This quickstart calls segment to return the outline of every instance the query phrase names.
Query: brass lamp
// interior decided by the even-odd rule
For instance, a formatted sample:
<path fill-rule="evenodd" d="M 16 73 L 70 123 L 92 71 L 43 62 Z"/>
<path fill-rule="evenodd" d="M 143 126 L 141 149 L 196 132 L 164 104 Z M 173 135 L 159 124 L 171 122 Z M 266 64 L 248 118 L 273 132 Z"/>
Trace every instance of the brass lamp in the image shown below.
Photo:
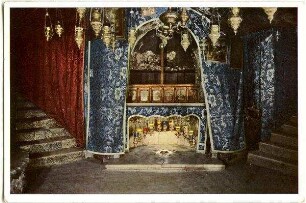
<path fill-rule="evenodd" d="M 156 31 L 157 36 L 159 36 L 162 41 L 162 43 L 159 48 L 163 48 L 167 45 L 167 41 L 172 38 L 174 33 L 177 32 L 182 32 L 181 28 L 186 28 L 186 25 L 189 19 L 186 8 L 182 8 L 182 10 L 180 14 L 172 9 L 170 6 L 167 11 L 161 14 L 159 18 L 161 23 L 157 26 Z M 185 50 L 187 49 L 189 45 L 188 44 L 189 40 L 187 35 L 182 34 L 182 42 L 181 44 Z"/>
<path fill-rule="evenodd" d="M 77 8 L 76 11 L 77 9 L 78 16 L 81 21 L 83 18 L 84 18 L 86 10 L 86 8 Z"/>
<path fill-rule="evenodd" d="M 75 40 L 79 49 L 80 49 L 83 43 L 84 39 L 84 34 L 83 19 L 85 15 L 86 9 L 87 8 L 77 8 L 76 11 L 76 17 L 75 34 Z"/>
<path fill-rule="evenodd" d="M 59 20 L 55 26 L 56 35 L 57 34 L 60 38 L 61 36 L 64 31 L 64 29 L 61 24 Z"/>
<path fill-rule="evenodd" d="M 46 9 L 45 20 L 45 25 L 44 29 L 46 40 L 48 41 L 52 38 L 54 33 L 52 24 L 50 16 L 48 12 L 48 9 Z"/>
<path fill-rule="evenodd" d="M 136 29 L 135 28 L 131 28 L 129 31 L 128 41 L 131 47 L 133 47 L 135 43 L 137 38 L 136 37 Z"/>
<path fill-rule="evenodd" d="M 93 9 L 92 13 L 91 14 L 91 21 L 90 23 L 96 37 L 98 37 L 100 35 L 102 28 L 103 25 L 101 15 L 102 17 L 101 11 L 100 13 L 99 9 Z"/>
<path fill-rule="evenodd" d="M 209 37 L 211 40 L 213 47 L 215 47 L 217 42 L 221 35 L 220 32 L 219 25 L 212 25 L 211 28 L 211 34 L 210 32 Z"/>
<path fill-rule="evenodd" d="M 185 52 L 186 52 L 186 51 L 190 44 L 189 37 L 187 32 L 186 32 L 182 34 L 181 39 L 181 45 L 183 48 Z"/>
<path fill-rule="evenodd" d="M 61 36 L 64 31 L 63 24 L 63 20 L 62 16 L 61 11 L 60 9 L 56 9 L 56 13 L 57 23 L 55 25 L 55 31 L 58 36 L 61 37 Z"/>
<path fill-rule="evenodd" d="M 83 36 L 84 32 L 84 28 L 79 26 L 77 27 L 76 25 L 75 30 L 75 40 L 79 49 L 80 49 L 84 39 Z"/>
<path fill-rule="evenodd" d="M 231 12 L 232 12 L 231 16 L 228 20 L 229 23 L 233 30 L 236 36 L 237 31 L 240 26 L 241 21 L 242 23 L 242 19 L 239 15 L 239 8 L 237 7 L 233 7 L 232 9 L 231 7 Z"/>
<path fill-rule="evenodd" d="M 112 37 L 111 31 L 111 27 L 107 25 L 106 24 L 103 28 L 103 32 L 102 39 L 105 44 L 108 49 L 110 45 L 111 45 Z"/>
<path fill-rule="evenodd" d="M 275 12 L 277 11 L 277 7 L 263 7 L 263 9 L 266 14 L 267 15 L 270 22 L 271 24 L 274 17 Z"/>

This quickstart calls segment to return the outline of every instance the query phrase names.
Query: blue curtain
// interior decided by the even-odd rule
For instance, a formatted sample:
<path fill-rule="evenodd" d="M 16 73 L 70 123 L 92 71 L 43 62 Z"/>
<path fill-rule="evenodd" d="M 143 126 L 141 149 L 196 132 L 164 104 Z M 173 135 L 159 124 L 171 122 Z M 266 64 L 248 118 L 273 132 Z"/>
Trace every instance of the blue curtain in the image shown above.
<path fill-rule="evenodd" d="M 118 41 L 114 52 L 111 48 L 106 48 L 105 44 L 100 40 L 95 40 L 91 42 L 90 51 L 90 71 L 86 65 L 85 72 L 85 79 L 86 83 L 85 94 L 85 101 L 90 92 L 90 101 L 85 103 L 90 112 L 86 109 L 85 113 L 90 115 L 85 117 L 89 123 L 87 149 L 91 151 L 102 153 L 119 153 L 124 151 L 123 140 L 123 132 L 124 112 L 126 89 L 126 85 L 127 59 L 128 55 L 127 50 L 127 43 L 123 41 Z M 86 53 L 88 54 L 89 48 Z"/>
<path fill-rule="evenodd" d="M 233 151 L 245 148 L 243 119 L 243 75 L 241 70 L 234 69 L 230 68 L 228 64 L 210 63 L 203 62 L 203 67 L 205 86 L 208 97 L 208 99 L 210 114 L 212 134 L 212 142 L 214 150 L 223 151 Z"/>
<path fill-rule="evenodd" d="M 272 30 L 268 30 L 263 32 L 252 34 L 244 38 L 244 59 L 245 91 L 245 103 L 246 107 L 256 106 L 256 107 L 261 113 L 261 125 L 260 134 L 261 140 L 268 140 L 270 137 L 271 131 L 274 125 L 275 93 L 275 59 L 274 55 L 275 45 L 275 32 Z"/>

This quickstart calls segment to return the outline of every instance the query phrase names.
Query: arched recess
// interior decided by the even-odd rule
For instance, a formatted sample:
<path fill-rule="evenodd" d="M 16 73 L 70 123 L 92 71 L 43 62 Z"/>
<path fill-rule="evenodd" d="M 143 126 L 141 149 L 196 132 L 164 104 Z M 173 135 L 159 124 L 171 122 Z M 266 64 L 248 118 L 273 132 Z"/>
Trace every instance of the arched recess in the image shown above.
<path fill-rule="evenodd" d="M 204 75 L 204 71 L 202 65 L 202 56 L 198 38 L 197 38 L 191 30 L 187 28 L 186 31 L 187 31 L 192 42 L 194 42 L 196 46 L 195 50 L 195 54 L 197 65 L 197 70 L 195 71 L 199 71 L 199 82 L 201 89 L 202 102 L 204 106 L 205 110 L 205 115 L 206 123 L 205 132 L 201 132 L 206 135 L 205 136 L 205 141 L 204 146 L 206 151 L 206 146 L 207 136 L 209 136 L 211 142 L 213 142 L 212 136 L 212 132 L 210 122 L 210 114 L 208 102 L 208 99 L 205 87 Z M 140 41 L 145 37 L 147 33 L 155 29 L 158 25 L 160 21 L 157 17 L 148 21 L 140 25 L 136 28 L 137 38 L 137 39 L 133 46 L 132 47 L 129 43 L 128 54 L 128 61 L 127 80 L 128 80 L 127 84 L 130 84 L 130 79 L 131 79 L 129 74 L 131 69 L 130 65 L 131 67 L 130 61 L 135 48 Z M 124 122 L 124 136 L 125 144 L 126 144 L 128 140 L 126 131 L 127 129 L 126 122 L 127 124 L 126 119 Z M 126 103 L 128 103 L 128 94 L 129 88 L 127 88 L 127 92 Z M 214 150 L 214 145 L 215 144 L 211 143 L 211 149 Z M 124 118 L 127 119 L 126 117 Z"/>

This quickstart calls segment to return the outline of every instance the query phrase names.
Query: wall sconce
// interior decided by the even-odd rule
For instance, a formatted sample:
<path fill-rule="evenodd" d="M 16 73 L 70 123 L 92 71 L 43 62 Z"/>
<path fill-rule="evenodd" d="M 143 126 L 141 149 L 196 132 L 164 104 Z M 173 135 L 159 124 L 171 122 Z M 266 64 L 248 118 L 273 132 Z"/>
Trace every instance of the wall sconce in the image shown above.
<path fill-rule="evenodd" d="M 238 28 L 240 27 L 240 23 L 242 22 L 242 18 L 239 15 L 239 8 L 237 7 L 233 7 L 232 9 L 231 7 L 231 12 L 232 12 L 231 16 L 228 20 L 229 23 L 235 34 L 236 36 Z"/>
<path fill-rule="evenodd" d="M 270 22 L 270 25 L 274 17 L 275 12 L 277 11 L 277 7 L 263 7 L 263 9 L 266 14 L 267 15 Z"/>
<path fill-rule="evenodd" d="M 61 37 L 61 36 L 64 31 L 63 24 L 63 20 L 62 15 L 60 9 L 56 9 L 56 14 L 57 22 L 55 26 L 55 31 L 58 36 Z"/>
<path fill-rule="evenodd" d="M 48 41 L 52 38 L 54 33 L 52 24 L 50 16 L 48 12 L 48 9 L 46 9 L 45 20 L 45 25 L 44 29 L 46 40 Z"/>
<path fill-rule="evenodd" d="M 210 32 L 209 37 L 211 40 L 213 47 L 215 47 L 217 42 L 221 35 L 220 32 L 219 25 L 212 25 L 211 28 L 211 34 Z"/>
<path fill-rule="evenodd" d="M 102 29 L 103 23 L 102 25 L 102 20 L 101 15 L 102 17 L 101 11 L 100 13 L 99 9 L 93 9 L 91 13 L 91 21 L 90 23 L 95 35 L 95 37 L 98 37 L 100 34 Z"/>
<path fill-rule="evenodd" d="M 186 52 L 186 51 L 190 44 L 189 37 L 188 33 L 186 32 L 184 33 L 182 33 L 181 38 L 181 45 L 183 48 L 185 52 Z"/>

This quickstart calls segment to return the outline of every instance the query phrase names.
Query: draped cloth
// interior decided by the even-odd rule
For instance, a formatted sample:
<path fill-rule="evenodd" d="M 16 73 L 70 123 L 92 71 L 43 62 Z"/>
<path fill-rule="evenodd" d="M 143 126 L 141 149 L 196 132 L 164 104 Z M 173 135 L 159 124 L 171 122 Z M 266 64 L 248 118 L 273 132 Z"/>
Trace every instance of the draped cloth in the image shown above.
<path fill-rule="evenodd" d="M 45 9 L 37 9 L 33 8 L 21 9 L 11 9 L 11 71 L 12 75 L 11 86 L 15 90 L 31 101 L 66 128 L 76 139 L 78 146 L 83 146 L 84 142 L 84 125 L 83 102 L 83 81 L 84 59 L 84 53 L 83 48 L 79 50 L 74 39 L 75 13 L 75 9 L 62 9 L 62 13 L 64 21 L 64 32 L 60 38 L 55 33 L 51 40 L 47 41 L 44 35 Z M 50 18 L 55 18 L 55 9 L 49 9 Z"/>
<path fill-rule="evenodd" d="M 212 134 L 211 142 L 213 151 L 237 151 L 245 148 L 243 113 L 243 75 L 241 70 L 230 68 L 228 64 L 212 63 L 203 62 L 203 82 L 204 80 L 208 99 L 209 109 L 210 123 Z"/>
<path fill-rule="evenodd" d="M 275 36 L 273 30 L 266 31 L 252 34 L 245 38 L 244 47 L 244 54 L 245 52 L 244 60 L 245 90 L 244 99 L 246 107 L 255 106 L 261 113 L 261 119 L 260 136 L 261 140 L 268 140 L 270 137 L 273 124 L 275 105 L 275 59 L 274 55 L 275 45 Z"/>

